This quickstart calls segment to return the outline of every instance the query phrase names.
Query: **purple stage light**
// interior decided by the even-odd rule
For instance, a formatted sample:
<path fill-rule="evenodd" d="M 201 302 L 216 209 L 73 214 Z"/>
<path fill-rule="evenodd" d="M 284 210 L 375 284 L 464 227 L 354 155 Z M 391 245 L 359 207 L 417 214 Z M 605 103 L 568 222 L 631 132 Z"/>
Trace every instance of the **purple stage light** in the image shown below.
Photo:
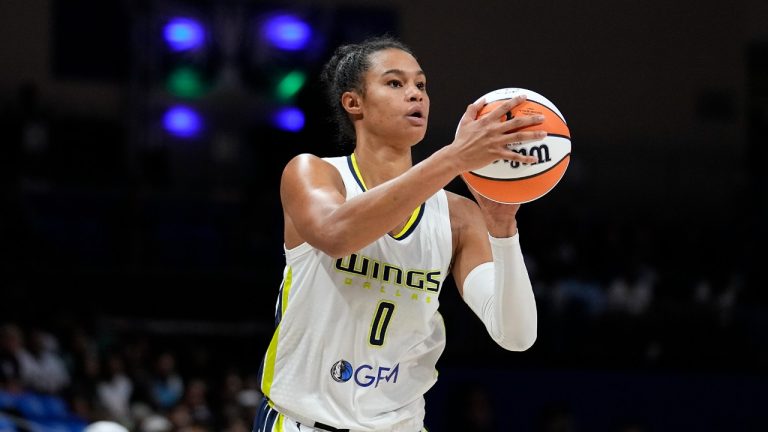
<path fill-rule="evenodd" d="M 261 30 L 263 35 L 271 44 L 280 49 L 290 51 L 297 51 L 306 48 L 312 36 L 312 30 L 309 24 L 293 15 L 287 14 L 283 14 L 273 16 L 264 22 Z"/>
<path fill-rule="evenodd" d="M 195 111 L 185 106 L 173 106 L 165 114 L 163 118 L 163 123 L 166 130 L 174 136 L 185 138 L 192 138 L 199 134 L 202 127 L 202 120 L 200 115 Z"/>
<path fill-rule="evenodd" d="M 171 48 L 176 51 L 181 51 L 188 50 L 199 47 L 203 44 L 204 36 L 204 29 L 200 22 L 193 19 L 176 17 L 169 20 L 164 29 L 164 36 L 166 41 Z"/>
<path fill-rule="evenodd" d="M 280 129 L 291 132 L 298 132 L 303 129 L 305 122 L 305 117 L 303 112 L 299 109 L 295 107 L 286 107 L 278 110 L 273 117 L 273 124 Z"/>

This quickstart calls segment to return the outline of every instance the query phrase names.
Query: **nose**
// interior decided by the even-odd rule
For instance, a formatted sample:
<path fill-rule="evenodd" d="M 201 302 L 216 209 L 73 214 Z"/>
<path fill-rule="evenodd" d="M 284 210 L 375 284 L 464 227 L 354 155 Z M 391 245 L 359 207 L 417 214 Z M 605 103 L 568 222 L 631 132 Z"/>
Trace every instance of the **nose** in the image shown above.
<path fill-rule="evenodd" d="M 418 87 L 414 86 L 410 86 L 407 95 L 409 101 L 422 101 L 423 99 L 423 92 Z"/>

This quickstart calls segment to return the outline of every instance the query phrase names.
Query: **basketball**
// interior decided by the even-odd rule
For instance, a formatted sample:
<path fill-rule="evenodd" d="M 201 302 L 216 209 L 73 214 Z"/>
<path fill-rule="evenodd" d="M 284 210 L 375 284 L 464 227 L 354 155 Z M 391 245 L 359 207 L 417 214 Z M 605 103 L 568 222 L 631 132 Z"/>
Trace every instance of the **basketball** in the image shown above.
<path fill-rule="evenodd" d="M 484 197 L 497 202 L 507 204 L 518 204 L 533 201 L 540 198 L 552 190 L 563 177 L 568 167 L 571 155 L 571 141 L 570 132 L 564 117 L 555 105 L 545 97 L 533 91 L 521 88 L 502 88 L 488 93 L 477 100 L 485 98 L 485 105 L 478 114 L 478 119 L 490 112 L 505 100 L 524 94 L 528 98 L 499 120 L 506 121 L 518 115 L 544 115 L 544 123 L 520 128 L 514 131 L 535 130 L 544 130 L 549 134 L 541 140 L 520 143 L 510 142 L 507 146 L 520 154 L 538 157 L 538 161 L 530 164 L 507 160 L 498 160 L 480 169 L 460 174 L 470 188 Z"/>

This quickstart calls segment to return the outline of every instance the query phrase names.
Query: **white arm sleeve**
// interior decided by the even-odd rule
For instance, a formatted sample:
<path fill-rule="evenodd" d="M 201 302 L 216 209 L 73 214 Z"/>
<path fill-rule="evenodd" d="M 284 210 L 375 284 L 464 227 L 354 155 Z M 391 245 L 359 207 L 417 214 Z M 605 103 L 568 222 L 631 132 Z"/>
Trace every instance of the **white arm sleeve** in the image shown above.
<path fill-rule="evenodd" d="M 523 257 L 519 241 L 519 233 L 509 238 L 496 238 L 489 235 L 492 250 L 493 262 L 484 263 L 474 268 L 467 276 L 463 285 L 463 299 L 483 322 L 491 337 L 502 347 L 511 351 L 524 351 L 532 346 L 537 336 L 537 311 L 531 283 Z"/>

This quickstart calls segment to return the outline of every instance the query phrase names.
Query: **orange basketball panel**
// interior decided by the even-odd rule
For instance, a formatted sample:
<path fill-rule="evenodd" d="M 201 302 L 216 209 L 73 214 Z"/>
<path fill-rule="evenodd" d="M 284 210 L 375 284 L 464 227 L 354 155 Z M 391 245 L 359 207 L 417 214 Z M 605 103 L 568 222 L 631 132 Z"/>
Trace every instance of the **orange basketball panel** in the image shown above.
<path fill-rule="evenodd" d="M 496 180 L 479 176 L 470 172 L 466 172 L 461 175 L 470 187 L 483 196 L 494 201 L 511 204 L 528 202 L 539 198 L 549 192 L 562 178 L 569 164 L 570 156 L 566 156 L 550 169 L 532 177 L 510 180 Z"/>
<path fill-rule="evenodd" d="M 521 131 L 532 130 L 545 130 L 550 134 L 554 134 L 570 138 L 570 132 L 568 127 L 559 115 L 546 106 L 532 101 L 527 100 L 514 108 L 511 113 L 513 116 L 526 115 L 544 115 L 545 119 L 543 123 L 517 129 Z M 498 100 L 490 103 L 484 106 L 478 114 L 478 117 L 485 115 L 494 109 L 505 100 Z M 499 121 L 504 121 L 508 120 L 506 116 L 502 116 Z"/>

